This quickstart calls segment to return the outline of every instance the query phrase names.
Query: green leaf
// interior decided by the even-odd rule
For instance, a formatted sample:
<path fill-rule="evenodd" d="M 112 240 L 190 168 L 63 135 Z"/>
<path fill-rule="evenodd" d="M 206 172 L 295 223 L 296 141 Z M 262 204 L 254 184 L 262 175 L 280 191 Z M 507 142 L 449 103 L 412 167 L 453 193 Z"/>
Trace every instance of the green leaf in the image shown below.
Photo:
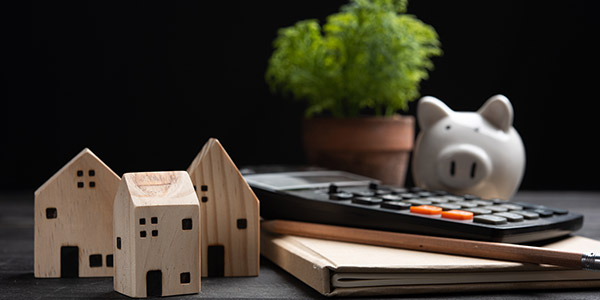
<path fill-rule="evenodd" d="M 390 0 L 354 0 L 343 6 L 339 12 L 329 16 L 322 29 L 316 20 L 306 20 L 298 22 L 293 26 L 280 29 L 274 43 L 274 51 L 269 61 L 265 78 L 272 91 L 291 95 L 296 98 L 307 102 L 306 116 L 312 116 L 327 111 L 337 117 L 351 117 L 359 115 L 362 109 L 370 108 L 378 115 L 390 115 L 399 110 L 406 110 L 409 102 L 419 97 L 419 84 L 423 79 L 427 79 L 429 71 L 433 69 L 431 58 L 442 54 L 437 34 L 432 27 L 423 23 L 414 16 L 404 14 L 408 1 Z"/>

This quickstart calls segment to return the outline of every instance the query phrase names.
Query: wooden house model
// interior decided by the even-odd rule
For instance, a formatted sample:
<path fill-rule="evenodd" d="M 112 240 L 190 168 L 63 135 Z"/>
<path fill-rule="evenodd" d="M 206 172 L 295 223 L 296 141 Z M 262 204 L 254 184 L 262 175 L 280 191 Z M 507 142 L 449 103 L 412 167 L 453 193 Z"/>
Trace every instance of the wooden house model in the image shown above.
<path fill-rule="evenodd" d="M 185 171 L 168 172 L 126 173 L 123 177 L 114 200 L 114 239 L 115 267 L 114 290 L 131 297 L 167 296 L 200 292 L 200 234 L 201 224 L 199 203 L 189 176 Z"/>
<path fill-rule="evenodd" d="M 202 262 L 202 276 L 257 276 L 259 272 L 259 233 L 259 201 L 239 171 L 218 140 L 211 138 L 203 147 L 188 169 L 192 181 L 200 202 L 200 206 L 202 226 L 202 250 L 201 254 Z"/>
<path fill-rule="evenodd" d="M 121 179 L 94 154 L 87 147 L 77 155 L 35 191 L 35 200 L 34 217 L 35 221 L 34 240 L 34 277 L 95 277 L 112 276 L 114 263 L 113 256 L 112 232 L 113 216 L 113 201 Z"/>

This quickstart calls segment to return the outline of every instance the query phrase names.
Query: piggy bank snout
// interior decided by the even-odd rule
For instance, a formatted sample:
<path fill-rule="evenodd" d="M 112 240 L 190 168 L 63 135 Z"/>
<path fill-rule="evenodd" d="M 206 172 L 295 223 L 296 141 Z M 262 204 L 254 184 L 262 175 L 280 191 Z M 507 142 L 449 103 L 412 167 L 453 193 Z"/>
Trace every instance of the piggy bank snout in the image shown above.
<path fill-rule="evenodd" d="M 447 147 L 441 151 L 437 159 L 437 171 L 439 180 L 449 188 L 456 189 L 466 189 L 476 185 L 488 177 L 491 172 L 492 165 L 489 157 L 483 149 L 473 145 L 464 144 L 462 145 L 454 145 Z"/>

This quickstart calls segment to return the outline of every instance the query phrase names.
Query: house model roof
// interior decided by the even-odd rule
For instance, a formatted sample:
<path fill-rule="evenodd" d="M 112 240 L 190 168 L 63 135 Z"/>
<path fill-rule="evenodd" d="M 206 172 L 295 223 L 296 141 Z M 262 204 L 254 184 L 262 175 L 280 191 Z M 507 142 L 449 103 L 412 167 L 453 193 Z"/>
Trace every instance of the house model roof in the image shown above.
<path fill-rule="evenodd" d="M 205 144 L 198 155 L 194 159 L 187 170 L 191 177 L 197 180 L 197 173 L 203 173 L 202 175 L 206 177 L 210 177 L 212 181 L 217 181 L 223 187 L 227 186 L 228 189 L 241 188 L 243 192 L 252 196 L 243 198 L 250 201 L 258 208 L 259 201 L 247 183 L 237 167 L 218 140 L 214 138 L 210 138 Z M 237 183 L 243 183 L 242 187 Z"/>
<path fill-rule="evenodd" d="M 188 173 L 184 171 L 174 171 L 170 172 L 156 172 L 134 173 L 127 173 L 123 175 L 122 180 L 127 187 L 131 200 L 135 206 L 179 205 L 198 205 L 198 200 Z"/>
<path fill-rule="evenodd" d="M 35 195 L 39 195 L 42 192 L 49 186 L 54 183 L 54 182 L 75 164 L 80 161 L 85 160 L 94 160 L 98 162 L 101 166 L 106 168 L 110 173 L 114 175 L 114 177 L 119 178 L 119 176 L 115 173 L 103 162 L 90 150 L 88 148 L 84 148 L 82 151 L 73 158 L 59 170 L 42 185 L 35 191 Z M 69 174 L 65 176 L 70 176 Z"/>

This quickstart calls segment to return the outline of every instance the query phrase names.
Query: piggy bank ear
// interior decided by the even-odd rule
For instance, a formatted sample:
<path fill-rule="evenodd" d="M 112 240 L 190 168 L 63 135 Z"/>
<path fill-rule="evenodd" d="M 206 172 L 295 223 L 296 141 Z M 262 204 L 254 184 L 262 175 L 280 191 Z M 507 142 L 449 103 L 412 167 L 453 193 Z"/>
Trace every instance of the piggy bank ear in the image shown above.
<path fill-rule="evenodd" d="M 417 111 L 417 120 L 419 124 L 421 130 L 427 129 L 435 123 L 445 117 L 449 116 L 453 111 L 441 101 L 435 97 L 429 96 L 425 96 L 420 99 L 418 104 Z"/>
<path fill-rule="evenodd" d="M 495 95 L 488 99 L 484 104 L 478 111 L 479 114 L 497 128 L 502 130 L 506 132 L 511 128 L 513 120 L 513 109 L 509 99 L 502 95 Z"/>

